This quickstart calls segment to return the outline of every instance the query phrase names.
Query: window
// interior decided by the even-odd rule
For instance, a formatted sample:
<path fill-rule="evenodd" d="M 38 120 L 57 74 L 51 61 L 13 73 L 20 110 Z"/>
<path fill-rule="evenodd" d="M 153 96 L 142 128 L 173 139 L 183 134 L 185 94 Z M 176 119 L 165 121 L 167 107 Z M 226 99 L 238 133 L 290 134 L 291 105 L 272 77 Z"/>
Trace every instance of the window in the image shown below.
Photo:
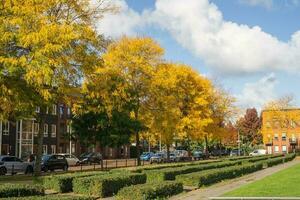
<path fill-rule="evenodd" d="M 47 145 L 43 145 L 43 154 L 47 154 L 48 150 L 47 152 Z"/>
<path fill-rule="evenodd" d="M 53 124 L 51 126 L 51 137 L 56 137 L 56 126 L 57 125 Z"/>
<path fill-rule="evenodd" d="M 274 152 L 277 153 L 279 152 L 279 148 L 276 144 L 276 146 L 274 146 Z"/>
<path fill-rule="evenodd" d="M 283 153 L 287 152 L 287 148 L 284 144 L 282 147 L 282 152 L 285 152 Z"/>
<path fill-rule="evenodd" d="M 35 112 L 38 113 L 40 113 L 40 107 L 38 106 L 36 106 Z"/>
<path fill-rule="evenodd" d="M 274 135 L 274 139 L 277 140 L 278 140 L 278 134 L 276 132 Z"/>
<path fill-rule="evenodd" d="M 51 145 L 51 154 L 55 154 L 56 152 L 56 145 Z"/>
<path fill-rule="evenodd" d="M 9 135 L 9 131 L 10 127 L 9 121 L 4 121 L 2 125 L 3 135 Z"/>
<path fill-rule="evenodd" d="M 67 107 L 67 115 L 70 116 L 71 115 L 71 111 L 70 107 Z"/>
<path fill-rule="evenodd" d="M 291 139 L 289 139 L 293 142 L 296 142 L 296 138 L 295 134 L 292 134 L 291 137 Z"/>
<path fill-rule="evenodd" d="M 57 114 L 57 106 L 58 105 L 54 104 L 52 106 L 52 114 L 55 115 Z"/>
<path fill-rule="evenodd" d="M 286 141 L 286 133 L 282 133 L 282 141 Z"/>
<path fill-rule="evenodd" d="M 59 112 L 61 119 L 63 117 L 64 113 L 64 107 L 65 106 L 61 105 L 59 107 Z"/>
<path fill-rule="evenodd" d="M 37 136 L 39 131 L 39 123 L 34 122 L 34 135 Z"/>
<path fill-rule="evenodd" d="M 44 137 L 48 137 L 48 124 L 44 124 Z"/>

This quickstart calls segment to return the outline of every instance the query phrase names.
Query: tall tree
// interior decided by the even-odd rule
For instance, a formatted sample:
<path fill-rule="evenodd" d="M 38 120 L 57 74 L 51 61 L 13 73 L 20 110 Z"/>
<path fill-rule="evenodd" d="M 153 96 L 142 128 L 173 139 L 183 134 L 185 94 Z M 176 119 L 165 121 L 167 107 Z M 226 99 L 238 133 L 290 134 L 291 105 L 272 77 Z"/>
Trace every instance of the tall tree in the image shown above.
<path fill-rule="evenodd" d="M 100 67 L 96 69 L 94 74 L 86 80 L 85 85 L 89 95 L 92 98 L 100 99 L 106 110 L 110 112 L 115 109 L 120 111 L 125 108 L 130 111 L 131 117 L 136 121 L 143 122 L 143 112 L 145 112 L 145 106 L 148 99 L 152 75 L 154 70 L 160 62 L 164 51 L 159 45 L 150 38 L 132 38 L 124 37 L 108 46 L 107 52 L 103 55 L 104 67 Z M 135 138 L 136 143 L 138 164 L 140 165 L 140 131 L 139 127 L 136 127 Z"/>
<path fill-rule="evenodd" d="M 237 127 L 240 134 L 243 138 L 243 142 L 251 146 L 259 144 L 263 143 L 262 142 L 262 135 L 260 131 L 261 125 L 261 121 L 260 117 L 259 117 L 256 109 L 254 108 L 249 108 L 246 110 L 246 114 L 237 122 Z"/>
<path fill-rule="evenodd" d="M 38 146 L 35 170 L 35 175 L 40 175 L 40 164 L 42 152 L 43 129 L 45 120 L 46 106 L 59 101 L 63 101 L 67 96 L 65 94 L 70 88 L 79 86 L 82 79 L 83 75 L 92 71 L 93 66 L 102 64 L 99 58 L 99 54 L 102 50 L 103 39 L 97 35 L 94 26 L 94 20 L 102 17 L 103 12 L 110 10 L 110 6 L 91 6 L 90 1 L 84 0 L 65 1 L 63 0 L 36 1 L 26 0 L 13 0 L 0 2 L 0 34 L 4 37 L 1 37 L 0 42 L 1 49 L 0 51 L 1 87 L 8 88 L 11 82 L 3 83 L 3 79 L 12 77 L 23 81 L 25 88 L 29 88 L 31 92 L 28 96 L 34 96 L 38 97 L 30 105 L 41 106 L 41 115 L 35 116 L 40 124 L 40 129 L 38 135 Z M 10 98 L 17 101 L 15 105 L 21 105 L 25 102 L 32 99 Z M 20 93 L 16 93 L 16 97 L 23 96 Z M 16 88 L 9 90 L 17 92 Z M 7 96 L 8 92 L 3 94 Z"/>

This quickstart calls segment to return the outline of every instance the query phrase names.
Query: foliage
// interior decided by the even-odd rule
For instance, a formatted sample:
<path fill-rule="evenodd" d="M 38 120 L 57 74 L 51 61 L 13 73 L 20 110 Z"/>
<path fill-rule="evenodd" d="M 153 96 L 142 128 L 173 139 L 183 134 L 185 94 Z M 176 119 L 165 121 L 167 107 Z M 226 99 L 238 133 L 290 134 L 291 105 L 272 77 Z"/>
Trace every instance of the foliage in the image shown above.
<path fill-rule="evenodd" d="M 1 185 L 0 186 L 0 198 L 11 197 L 20 197 L 38 195 L 44 195 L 44 188 L 40 186 L 36 185 L 18 184 L 3 184 Z"/>
<path fill-rule="evenodd" d="M 88 177 L 78 178 L 73 179 L 73 191 L 76 193 L 95 196 L 104 197 L 112 196 L 112 195 L 117 193 L 121 188 L 132 185 L 141 184 L 146 182 L 146 176 L 145 174 L 137 173 L 112 173 L 114 174 L 101 175 Z"/>
<path fill-rule="evenodd" d="M 65 200 L 93 200 L 97 199 L 92 197 L 78 196 L 61 195 L 47 195 L 43 196 L 32 196 L 22 197 L 18 197 L 2 198 L 2 200 L 58 200 L 56 199 Z"/>
<path fill-rule="evenodd" d="M 157 183 L 150 183 L 140 185 L 136 185 L 127 187 L 124 188 L 119 191 L 116 197 L 117 200 L 129 200 L 133 199 L 138 200 L 150 200 L 161 199 L 169 197 L 173 195 L 175 195 L 182 192 L 183 191 L 183 187 L 181 183 L 168 181 L 163 181 L 165 182 Z"/>
<path fill-rule="evenodd" d="M 72 182 L 74 178 L 86 177 L 91 176 L 102 174 L 105 172 L 85 172 L 81 173 L 78 173 L 62 175 L 53 175 L 40 178 L 42 179 L 42 183 L 45 188 L 55 190 L 56 192 L 63 193 L 70 192 L 73 190 L 73 186 Z"/>
<path fill-rule="evenodd" d="M 245 164 L 237 166 L 232 166 L 219 169 L 205 170 L 207 171 L 193 173 L 182 175 L 176 176 L 176 180 L 183 183 L 184 185 L 189 186 L 202 187 L 200 186 L 208 185 L 227 179 L 234 178 L 240 176 L 260 170 L 264 167 L 262 163 L 255 163 L 253 164 Z"/>

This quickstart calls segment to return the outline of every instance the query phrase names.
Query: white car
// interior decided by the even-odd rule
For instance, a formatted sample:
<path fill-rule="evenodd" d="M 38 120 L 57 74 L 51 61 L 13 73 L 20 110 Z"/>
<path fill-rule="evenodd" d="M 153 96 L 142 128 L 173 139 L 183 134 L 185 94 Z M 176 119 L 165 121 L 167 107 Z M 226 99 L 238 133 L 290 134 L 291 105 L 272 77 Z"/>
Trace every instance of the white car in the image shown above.
<path fill-rule="evenodd" d="M 58 155 L 62 155 L 66 158 L 68 165 L 68 166 L 72 166 L 79 165 L 80 161 L 75 155 L 69 154 L 65 153 L 67 154 L 60 154 Z"/>
<path fill-rule="evenodd" d="M 8 173 L 10 173 L 15 174 L 20 172 L 25 174 L 32 173 L 33 171 L 33 167 L 31 163 L 22 161 L 22 160 L 14 156 L 2 155 L 4 156 L 0 156 L 0 175 L 4 175 Z"/>
<path fill-rule="evenodd" d="M 248 155 L 252 156 L 255 156 L 266 155 L 266 150 L 264 149 L 257 149 L 259 150 L 255 150 Z"/>

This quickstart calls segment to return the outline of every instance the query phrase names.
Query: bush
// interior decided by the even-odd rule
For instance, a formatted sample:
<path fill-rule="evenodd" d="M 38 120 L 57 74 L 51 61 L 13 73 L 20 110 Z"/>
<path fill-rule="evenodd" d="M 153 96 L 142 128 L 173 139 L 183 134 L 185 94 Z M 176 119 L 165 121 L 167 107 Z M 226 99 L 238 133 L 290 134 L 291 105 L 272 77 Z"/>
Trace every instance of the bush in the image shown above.
<path fill-rule="evenodd" d="M 262 169 L 264 164 L 260 163 L 252 163 L 250 164 L 243 164 L 245 165 L 227 167 L 218 169 L 208 170 L 201 172 L 193 173 L 182 175 L 177 176 L 176 179 L 177 181 L 181 182 L 185 185 L 190 186 L 200 187 L 204 185 L 208 185 L 211 184 L 227 179 L 233 178 L 254 172 Z"/>
<path fill-rule="evenodd" d="M 138 200 L 148 200 L 161 199 L 169 197 L 180 193 L 183 191 L 183 187 L 182 183 L 175 182 L 171 181 L 167 181 L 159 183 L 154 183 L 130 186 L 124 188 L 119 191 L 116 197 L 117 200 L 133 200 L 131 199 Z"/>
<path fill-rule="evenodd" d="M 43 184 L 43 185 L 45 188 L 54 190 L 61 193 L 71 192 L 73 188 L 73 186 L 72 182 L 74 178 L 85 177 L 102 174 L 105 172 L 101 172 L 97 171 L 99 172 L 90 172 L 76 173 L 61 175 L 57 175 L 47 176 L 42 178 Z"/>
<path fill-rule="evenodd" d="M 115 174 L 110 174 L 99 176 L 93 176 L 89 177 L 77 178 L 73 179 L 73 192 L 81 194 L 90 195 L 102 197 L 112 196 L 112 195 L 117 193 L 121 188 L 132 185 L 141 184 L 146 182 L 146 176 L 145 174 L 137 173 L 113 173 Z"/>
<path fill-rule="evenodd" d="M 74 196 L 58 195 L 47 195 L 43 196 L 35 196 L 21 197 L 5 198 L 1 198 L 1 200 L 95 200 L 95 198 L 91 197 L 78 196 Z"/>
<path fill-rule="evenodd" d="M 17 184 L 2 184 L 4 185 L 0 185 L 0 198 L 11 197 L 21 197 L 39 195 L 44 195 L 44 188 L 40 186 L 36 185 Z"/>
<path fill-rule="evenodd" d="M 292 161 L 296 156 L 296 154 L 294 153 L 290 154 L 287 154 L 284 158 L 284 162 Z"/>
<path fill-rule="evenodd" d="M 154 170 L 148 171 L 145 172 L 147 176 L 147 182 L 155 182 L 167 180 L 175 180 L 175 177 L 178 175 L 182 174 L 186 174 L 199 171 L 217 168 L 219 168 L 236 165 L 243 163 L 240 161 L 234 161 L 236 162 L 230 161 L 226 161 L 228 162 L 220 162 L 203 165 L 192 166 L 188 166 L 175 168 L 170 168 L 158 170 Z"/>

